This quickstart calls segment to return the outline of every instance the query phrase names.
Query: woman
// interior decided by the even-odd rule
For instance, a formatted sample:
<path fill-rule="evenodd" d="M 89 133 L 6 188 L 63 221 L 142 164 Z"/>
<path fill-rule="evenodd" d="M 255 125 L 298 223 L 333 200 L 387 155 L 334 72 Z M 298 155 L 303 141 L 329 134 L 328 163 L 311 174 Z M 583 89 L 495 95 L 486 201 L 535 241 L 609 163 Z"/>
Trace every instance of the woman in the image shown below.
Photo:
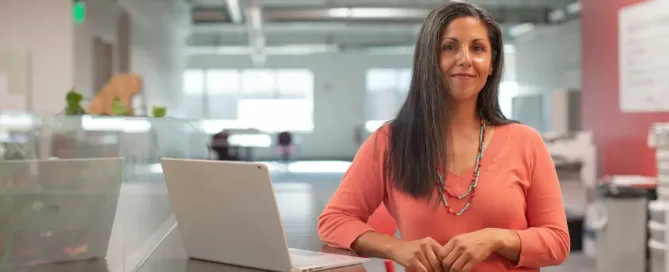
<path fill-rule="evenodd" d="M 558 179 L 553 163 L 540 135 L 533 129 L 509 120 L 501 113 L 498 102 L 498 92 L 503 66 L 503 46 L 501 28 L 486 11 L 466 3 L 449 3 L 431 12 L 424 24 L 415 48 L 413 75 L 408 96 L 395 119 L 377 131 L 363 144 L 337 190 L 319 219 L 319 236 L 330 246 L 353 249 L 360 255 L 390 259 L 414 271 L 538 271 L 542 267 L 560 264 L 567 258 L 570 246 L 567 224 Z M 385 204 L 397 223 L 403 240 L 377 233 L 365 223 L 372 212 L 381 204 Z"/>

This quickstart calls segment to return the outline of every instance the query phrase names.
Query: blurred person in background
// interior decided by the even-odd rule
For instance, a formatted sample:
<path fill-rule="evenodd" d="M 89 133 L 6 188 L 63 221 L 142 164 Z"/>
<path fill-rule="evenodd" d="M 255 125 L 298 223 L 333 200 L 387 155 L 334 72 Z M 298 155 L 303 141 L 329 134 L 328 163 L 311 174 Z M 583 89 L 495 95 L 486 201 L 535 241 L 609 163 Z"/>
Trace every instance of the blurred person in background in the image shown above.
<path fill-rule="evenodd" d="M 293 134 L 287 131 L 282 131 L 284 132 L 279 133 L 277 137 L 278 146 L 277 151 L 280 154 L 281 162 L 287 165 L 291 162 L 295 149 L 293 141 Z"/>
<path fill-rule="evenodd" d="M 217 154 L 217 159 L 221 160 L 240 161 L 238 147 L 232 146 L 230 145 L 228 140 L 230 136 L 229 132 L 223 131 L 218 133 L 213 136 L 210 148 Z"/>
<path fill-rule="evenodd" d="M 411 86 L 407 97 L 396 117 L 371 135 L 361 147 L 337 190 L 319 218 L 318 227 L 319 236 L 327 245 L 353 250 L 361 255 L 392 260 L 412 271 L 474 271 L 485 272 L 508 271 L 538 271 L 543 267 L 561 264 L 569 255 L 570 243 L 567 222 L 557 175 L 551 157 L 540 135 L 536 130 L 508 119 L 501 112 L 498 101 L 498 92 L 503 68 L 504 46 L 500 27 L 488 12 L 470 4 L 452 2 L 433 10 L 425 21 L 415 48 Z M 377 232 L 366 223 L 370 215 L 383 203 L 397 223 L 402 236 L 402 240 Z"/>

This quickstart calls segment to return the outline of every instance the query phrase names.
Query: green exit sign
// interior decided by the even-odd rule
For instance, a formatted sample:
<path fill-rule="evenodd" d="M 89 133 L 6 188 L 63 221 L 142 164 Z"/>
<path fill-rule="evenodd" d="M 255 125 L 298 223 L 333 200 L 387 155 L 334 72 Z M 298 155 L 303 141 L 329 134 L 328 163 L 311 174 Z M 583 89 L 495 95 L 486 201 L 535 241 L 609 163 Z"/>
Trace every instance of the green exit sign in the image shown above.
<path fill-rule="evenodd" d="M 73 14 L 72 12 L 74 23 L 76 24 L 80 24 L 84 22 L 86 17 L 86 6 L 84 2 L 82 1 L 75 1 L 73 5 Z"/>

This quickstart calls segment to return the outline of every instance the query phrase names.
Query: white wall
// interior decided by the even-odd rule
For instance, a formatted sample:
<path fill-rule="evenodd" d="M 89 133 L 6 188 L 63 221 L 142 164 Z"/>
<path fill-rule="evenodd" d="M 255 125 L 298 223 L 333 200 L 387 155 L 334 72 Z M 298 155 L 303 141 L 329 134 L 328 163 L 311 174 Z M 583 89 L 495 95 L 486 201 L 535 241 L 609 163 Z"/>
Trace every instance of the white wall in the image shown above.
<path fill-rule="evenodd" d="M 146 10 L 153 11 L 144 13 L 143 18 L 138 19 L 133 15 L 133 22 L 131 42 L 131 71 L 143 75 L 144 95 L 149 111 L 153 105 L 167 106 L 169 116 L 181 116 L 181 105 L 180 101 L 182 88 L 182 74 L 186 67 L 185 49 L 189 23 L 187 6 L 178 4 L 185 4 L 185 0 L 168 2 L 163 0 L 153 6 L 145 6 Z M 133 5 L 139 5 L 140 1 L 128 0 Z"/>
<path fill-rule="evenodd" d="M 73 86 L 83 92 L 85 96 L 92 96 L 94 92 L 94 63 L 93 38 L 97 36 L 110 43 L 117 44 L 117 19 L 123 8 L 132 16 L 131 59 L 131 71 L 140 74 L 144 77 L 144 96 L 149 107 L 155 104 L 166 105 L 171 115 L 179 115 L 182 73 L 185 66 L 184 46 L 188 29 L 188 8 L 184 0 L 148 0 L 144 1 L 124 0 L 115 1 L 105 0 L 86 0 L 87 19 L 83 24 L 75 25 L 72 18 L 72 0 L 0 0 L 0 52 L 4 55 L 24 54 L 30 58 L 30 71 L 26 97 L 26 110 L 47 114 L 53 114 L 63 111 L 65 104 L 65 95 Z M 118 60 L 118 47 L 115 47 L 115 59 Z M 117 60 L 114 67 L 118 68 Z"/>
<path fill-rule="evenodd" d="M 97 37 L 113 45 L 114 73 L 118 71 L 118 59 L 117 32 L 118 20 L 123 11 L 121 7 L 115 2 L 107 0 L 86 0 L 87 20 L 83 23 L 74 26 L 75 32 L 75 84 L 77 91 L 81 92 L 84 96 L 90 98 L 99 90 L 95 90 L 94 82 L 95 74 L 95 62 L 94 39 Z"/>
<path fill-rule="evenodd" d="M 580 89 L 581 83 L 581 43 L 580 20 L 576 20 L 553 26 L 539 26 L 532 31 L 516 38 L 513 43 L 516 49 L 515 54 L 516 79 L 522 92 L 541 92 L 567 88 Z"/>
<path fill-rule="evenodd" d="M 539 26 L 532 31 L 518 37 L 513 42 L 515 49 L 515 74 L 520 94 L 545 94 L 542 98 L 541 113 L 525 112 L 523 116 L 528 116 L 535 127 L 542 131 L 552 130 L 556 115 L 552 111 L 556 110 L 555 104 L 551 100 L 554 96 L 548 94 L 558 91 L 581 90 L 581 20 L 575 20 L 563 24 L 551 26 Z M 566 121 L 568 116 L 563 114 Z M 540 116 L 540 121 L 535 120 Z"/>
<path fill-rule="evenodd" d="M 130 72 L 140 74 L 143 79 L 143 104 L 147 105 L 149 109 L 154 105 L 168 106 L 168 114 L 172 116 L 178 116 L 180 111 L 180 98 L 182 83 L 182 73 L 185 67 L 185 55 L 184 51 L 188 24 L 188 8 L 183 0 L 145 0 L 141 1 L 125 0 L 116 1 L 104 0 L 86 0 L 88 16 L 85 23 L 76 26 L 76 78 L 77 88 L 81 90 L 85 96 L 91 96 L 95 93 L 94 86 L 94 58 L 93 38 L 98 37 L 114 46 L 114 71 L 118 71 L 118 19 L 124 10 L 130 14 L 131 20 L 130 55 Z"/>
<path fill-rule="evenodd" d="M 28 86 L 25 94 L 26 102 L 26 109 L 46 114 L 53 114 L 63 110 L 65 103 L 65 95 L 74 85 L 74 35 L 72 15 L 72 0 L 0 0 L 0 51 L 10 54 L 25 54 L 30 57 L 29 79 Z"/>
<path fill-rule="evenodd" d="M 131 70 L 142 75 L 143 79 L 144 94 L 149 111 L 153 105 L 167 106 L 169 116 L 181 116 L 181 107 L 180 98 L 182 87 L 182 75 L 185 68 L 185 59 L 184 50 L 186 37 L 174 33 L 166 32 L 151 33 L 151 30 L 144 30 L 140 31 L 133 31 L 131 55 Z"/>
<path fill-rule="evenodd" d="M 314 131 L 309 134 L 302 135 L 302 142 L 299 153 L 300 157 L 306 159 L 351 159 L 359 147 L 355 140 L 355 128 L 364 124 L 365 74 L 368 68 L 410 68 L 412 63 L 412 55 L 372 55 L 360 53 L 332 53 L 302 56 L 269 56 L 265 67 L 270 69 L 285 68 L 303 68 L 310 69 L 314 75 Z M 249 56 L 190 56 L 187 63 L 188 68 L 255 68 Z M 257 150 L 256 155 L 258 159 L 266 158 L 271 154 L 272 150 Z"/>

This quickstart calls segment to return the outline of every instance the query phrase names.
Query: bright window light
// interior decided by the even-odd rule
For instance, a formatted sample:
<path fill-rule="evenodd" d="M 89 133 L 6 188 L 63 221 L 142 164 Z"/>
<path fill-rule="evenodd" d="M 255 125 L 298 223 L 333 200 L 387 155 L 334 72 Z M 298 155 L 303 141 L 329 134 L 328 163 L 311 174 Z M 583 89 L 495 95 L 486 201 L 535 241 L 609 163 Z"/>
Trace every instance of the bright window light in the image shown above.
<path fill-rule="evenodd" d="M 224 130 L 244 129 L 248 129 L 249 126 L 237 120 L 203 120 L 201 123 L 201 129 L 207 134 L 216 134 L 221 132 Z"/>
<path fill-rule="evenodd" d="M 84 130 L 93 131 L 119 131 L 127 133 L 141 133 L 148 132 L 151 128 L 151 124 L 148 120 L 136 119 L 136 120 L 119 117 L 94 117 L 86 115 L 81 117 L 81 125 Z"/>
<path fill-rule="evenodd" d="M 266 134 L 233 134 L 229 136 L 228 141 L 229 144 L 234 146 L 249 147 L 268 147 L 272 145 L 272 140 L 270 136 Z"/>
<path fill-rule="evenodd" d="M 365 123 L 365 128 L 367 132 L 373 132 L 377 130 L 387 122 L 389 120 L 370 120 Z"/>
<path fill-rule="evenodd" d="M 265 162 L 267 165 L 269 170 L 273 172 L 281 172 L 304 173 L 345 173 L 351 165 L 351 162 L 345 161 L 300 161 L 298 162 L 294 162 L 287 165 L 281 163 L 271 162 Z"/>
<path fill-rule="evenodd" d="M 509 29 L 510 34 L 515 37 L 531 32 L 533 29 L 534 31 L 534 24 L 530 23 L 523 23 L 525 24 L 521 24 L 514 26 Z"/>
<path fill-rule="evenodd" d="M 313 100 L 309 99 L 244 99 L 239 102 L 238 107 L 238 119 L 243 123 L 248 125 L 252 128 L 268 132 L 292 131 L 293 132 L 309 132 L 313 131 Z"/>
<path fill-rule="evenodd" d="M 505 81 L 500 84 L 499 98 L 499 102 L 502 113 L 508 118 L 512 118 L 512 104 L 513 98 L 519 94 L 519 87 L 516 81 Z"/>
<path fill-rule="evenodd" d="M 15 130 L 32 129 L 35 123 L 32 117 L 24 114 L 12 114 L 0 113 L 0 129 Z"/>
<path fill-rule="evenodd" d="M 184 72 L 183 79 L 183 92 L 188 95 L 198 95 L 203 93 L 205 85 L 205 74 L 203 70 L 193 69 L 189 69 Z"/>

